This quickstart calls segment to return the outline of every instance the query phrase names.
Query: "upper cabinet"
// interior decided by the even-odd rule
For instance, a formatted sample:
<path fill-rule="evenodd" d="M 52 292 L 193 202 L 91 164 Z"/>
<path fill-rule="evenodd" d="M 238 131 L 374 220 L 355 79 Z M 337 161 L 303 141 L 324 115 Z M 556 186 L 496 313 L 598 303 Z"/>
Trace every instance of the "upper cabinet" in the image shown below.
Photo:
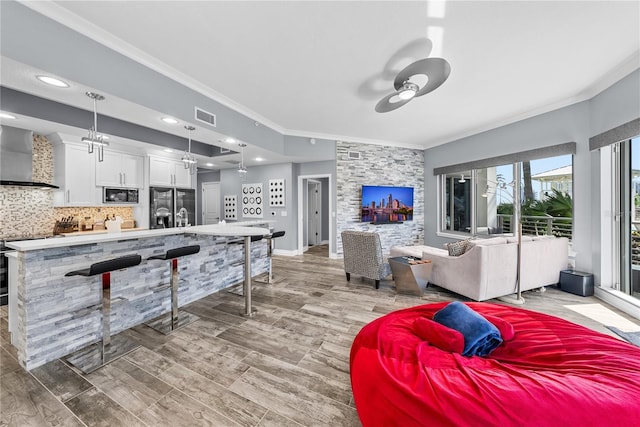
<path fill-rule="evenodd" d="M 187 188 L 191 188 L 192 184 L 191 177 L 189 170 L 184 168 L 184 164 L 179 160 L 170 159 L 161 157 L 149 156 L 149 168 L 150 186 L 161 186 Z"/>
<path fill-rule="evenodd" d="M 54 206 L 93 206 L 99 201 L 97 195 L 95 183 L 95 165 L 93 160 L 94 154 L 89 154 L 85 144 L 76 144 L 64 143 L 54 146 L 54 182 L 61 189 L 54 192 Z"/>
<path fill-rule="evenodd" d="M 108 150 L 104 150 L 104 162 L 98 162 L 96 156 L 95 173 L 96 186 L 135 188 L 143 188 L 143 172 L 144 158 L 141 156 Z"/>

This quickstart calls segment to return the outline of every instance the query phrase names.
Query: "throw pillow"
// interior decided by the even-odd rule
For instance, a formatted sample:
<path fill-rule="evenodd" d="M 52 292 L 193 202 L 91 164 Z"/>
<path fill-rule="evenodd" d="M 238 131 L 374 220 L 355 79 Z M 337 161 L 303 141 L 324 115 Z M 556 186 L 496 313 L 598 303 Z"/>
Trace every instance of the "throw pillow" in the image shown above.
<path fill-rule="evenodd" d="M 515 335 L 515 332 L 512 324 L 509 322 L 499 317 L 491 315 L 485 314 L 481 314 L 484 318 L 495 326 L 499 331 L 502 338 L 505 342 L 513 339 Z"/>
<path fill-rule="evenodd" d="M 413 321 L 413 332 L 423 340 L 436 347 L 444 351 L 461 354 L 464 349 L 464 336 L 460 332 L 445 326 L 430 319 L 422 317 L 419 317 Z"/>
<path fill-rule="evenodd" d="M 447 244 L 447 246 L 448 252 L 450 256 L 459 256 L 465 253 L 469 244 L 469 240 L 463 240 L 456 242 Z"/>

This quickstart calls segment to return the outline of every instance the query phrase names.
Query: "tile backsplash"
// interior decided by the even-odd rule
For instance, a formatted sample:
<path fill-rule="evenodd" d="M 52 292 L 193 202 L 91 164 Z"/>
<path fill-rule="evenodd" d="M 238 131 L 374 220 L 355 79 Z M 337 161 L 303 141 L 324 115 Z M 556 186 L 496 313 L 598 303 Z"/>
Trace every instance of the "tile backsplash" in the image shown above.
<path fill-rule="evenodd" d="M 0 186 L 0 239 L 10 239 L 27 238 L 35 236 L 51 235 L 56 221 L 64 217 L 73 216 L 79 220 L 85 217 L 102 220 L 107 216 L 120 216 L 124 219 L 133 219 L 133 207 L 71 207 L 57 208 L 53 206 L 53 191 L 38 188 L 14 186 Z M 43 136 L 34 134 L 33 145 L 33 181 L 53 183 L 53 151 L 51 143 Z"/>

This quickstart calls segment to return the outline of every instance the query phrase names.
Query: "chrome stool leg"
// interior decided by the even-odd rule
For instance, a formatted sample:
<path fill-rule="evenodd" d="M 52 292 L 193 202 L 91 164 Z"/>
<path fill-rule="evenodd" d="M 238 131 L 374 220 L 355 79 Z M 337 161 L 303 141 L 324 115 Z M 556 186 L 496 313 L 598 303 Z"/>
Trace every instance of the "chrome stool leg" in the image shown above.
<path fill-rule="evenodd" d="M 67 357 L 66 361 L 86 374 L 90 373 L 110 362 L 128 353 L 138 347 L 139 345 L 122 335 L 111 336 L 110 318 L 111 312 L 111 271 L 122 269 L 137 265 L 141 262 L 141 257 L 137 255 L 131 255 L 93 264 L 88 269 L 75 271 L 66 274 L 65 276 L 72 276 L 76 275 L 89 276 L 101 274 L 101 312 L 102 336 L 100 341 L 77 351 Z"/>
<path fill-rule="evenodd" d="M 185 311 L 179 311 L 178 304 L 178 286 L 179 282 L 178 263 L 178 257 L 198 253 L 200 249 L 199 245 L 192 245 L 169 250 L 164 254 L 148 258 L 151 259 L 170 260 L 171 276 L 170 282 L 171 294 L 171 311 L 151 321 L 146 323 L 146 325 L 163 334 L 167 335 L 177 329 L 185 326 L 198 320 L 200 317 Z"/>

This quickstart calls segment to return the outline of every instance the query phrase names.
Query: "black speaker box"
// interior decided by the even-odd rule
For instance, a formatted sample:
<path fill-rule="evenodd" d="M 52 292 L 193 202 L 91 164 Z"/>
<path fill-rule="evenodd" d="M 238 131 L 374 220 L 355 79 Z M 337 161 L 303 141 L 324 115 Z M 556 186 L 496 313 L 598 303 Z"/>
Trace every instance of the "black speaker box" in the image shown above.
<path fill-rule="evenodd" d="M 570 293 L 582 296 L 590 296 L 594 295 L 594 279 L 593 274 L 570 270 L 564 270 L 560 272 L 560 289 Z"/>

